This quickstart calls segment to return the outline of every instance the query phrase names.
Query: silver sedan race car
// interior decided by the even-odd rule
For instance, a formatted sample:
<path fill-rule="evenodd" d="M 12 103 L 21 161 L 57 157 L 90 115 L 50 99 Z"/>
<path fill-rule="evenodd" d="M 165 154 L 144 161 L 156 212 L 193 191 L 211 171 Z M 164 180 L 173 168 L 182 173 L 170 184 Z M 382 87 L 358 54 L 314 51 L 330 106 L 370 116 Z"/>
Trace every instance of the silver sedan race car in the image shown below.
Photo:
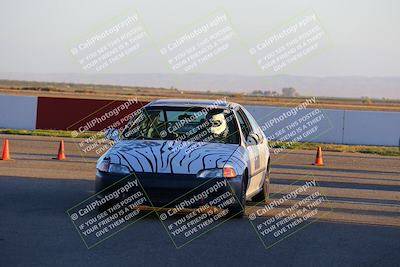
<path fill-rule="evenodd" d="M 101 198 L 105 188 L 128 176 L 133 176 L 138 179 L 152 205 L 157 206 L 171 205 L 189 193 L 197 192 L 206 190 L 207 184 L 218 184 L 219 192 L 206 191 L 211 193 L 207 197 L 217 197 L 226 192 L 231 192 L 236 199 L 228 204 L 229 213 L 241 217 L 244 213 L 244 208 L 247 201 L 261 202 L 268 198 L 269 191 L 270 155 L 267 140 L 263 132 L 251 114 L 242 106 L 238 104 L 222 101 L 188 100 L 157 100 L 148 104 L 134 114 L 131 120 L 121 132 L 115 129 L 107 131 L 106 137 L 115 141 L 114 145 L 98 160 L 96 176 L 96 191 Z M 205 201 L 194 203 L 198 206 Z"/>

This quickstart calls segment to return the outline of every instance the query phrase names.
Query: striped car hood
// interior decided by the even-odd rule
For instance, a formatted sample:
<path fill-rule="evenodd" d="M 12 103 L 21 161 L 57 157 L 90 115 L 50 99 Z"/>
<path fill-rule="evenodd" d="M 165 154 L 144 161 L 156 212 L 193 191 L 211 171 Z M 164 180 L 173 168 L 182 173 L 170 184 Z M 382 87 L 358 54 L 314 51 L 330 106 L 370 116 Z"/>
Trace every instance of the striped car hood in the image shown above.
<path fill-rule="evenodd" d="M 229 159 L 239 145 L 234 144 L 209 143 L 154 140 L 122 140 L 117 143 L 107 152 L 105 156 L 110 158 L 111 163 L 121 164 L 129 167 L 131 171 L 137 172 L 158 173 L 185 174 L 197 174 L 199 170 L 211 168 L 221 168 Z"/>

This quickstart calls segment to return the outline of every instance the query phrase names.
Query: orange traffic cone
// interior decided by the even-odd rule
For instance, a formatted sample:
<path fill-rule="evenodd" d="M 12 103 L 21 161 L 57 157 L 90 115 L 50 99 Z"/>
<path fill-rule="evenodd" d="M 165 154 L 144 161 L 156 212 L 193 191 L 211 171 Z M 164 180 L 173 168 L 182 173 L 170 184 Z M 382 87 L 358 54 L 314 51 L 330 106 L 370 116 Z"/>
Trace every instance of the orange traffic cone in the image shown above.
<path fill-rule="evenodd" d="M 324 165 L 323 161 L 322 150 L 320 146 L 317 149 L 316 160 L 315 158 L 315 163 L 312 164 L 318 166 L 322 166 Z"/>
<path fill-rule="evenodd" d="M 3 143 L 3 147 L 2 160 L 11 160 L 10 155 L 9 146 L 9 142 L 6 138 Z"/>
<path fill-rule="evenodd" d="M 57 160 L 65 160 L 66 158 L 64 150 L 64 142 L 62 139 L 60 142 L 57 158 Z"/>

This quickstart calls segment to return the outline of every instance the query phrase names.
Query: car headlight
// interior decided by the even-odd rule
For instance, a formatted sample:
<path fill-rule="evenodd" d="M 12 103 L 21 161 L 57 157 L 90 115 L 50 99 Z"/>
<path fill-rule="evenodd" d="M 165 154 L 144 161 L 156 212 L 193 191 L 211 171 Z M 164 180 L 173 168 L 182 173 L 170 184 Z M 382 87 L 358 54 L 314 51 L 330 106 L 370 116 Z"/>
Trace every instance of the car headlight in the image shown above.
<path fill-rule="evenodd" d="M 103 160 L 98 164 L 97 169 L 100 171 L 112 173 L 121 174 L 129 174 L 130 172 L 129 168 L 126 166 L 118 164 L 111 164 L 109 160 Z"/>
<path fill-rule="evenodd" d="M 197 175 L 197 178 L 218 178 L 223 177 L 223 173 L 222 169 L 217 169 L 218 168 L 214 169 L 207 169 L 199 171 Z"/>
<path fill-rule="evenodd" d="M 97 166 L 96 166 L 98 170 L 103 172 L 107 172 L 109 171 L 110 161 L 108 160 L 101 160 L 103 161 L 99 162 Z"/>
<path fill-rule="evenodd" d="M 222 168 L 206 169 L 198 171 L 197 178 L 232 178 L 236 177 L 236 172 L 233 167 L 229 166 Z"/>
<path fill-rule="evenodd" d="M 117 164 L 110 164 L 109 168 L 109 172 L 111 173 L 124 174 L 129 174 L 130 172 L 128 167 L 123 165 Z"/>

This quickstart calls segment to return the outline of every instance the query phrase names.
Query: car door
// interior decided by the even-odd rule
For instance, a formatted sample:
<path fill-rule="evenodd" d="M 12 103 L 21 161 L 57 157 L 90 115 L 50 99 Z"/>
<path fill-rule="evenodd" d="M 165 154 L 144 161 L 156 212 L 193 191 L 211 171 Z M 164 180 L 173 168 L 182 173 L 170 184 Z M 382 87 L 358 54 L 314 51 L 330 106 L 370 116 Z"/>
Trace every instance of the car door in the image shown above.
<path fill-rule="evenodd" d="M 254 142 L 248 142 L 248 138 L 251 133 L 255 133 L 259 134 L 259 128 L 256 123 L 254 128 L 250 121 L 253 118 L 249 116 L 245 113 L 244 109 L 240 108 L 237 111 L 237 115 L 238 119 L 243 135 L 245 142 L 245 146 L 249 156 L 249 176 L 250 180 L 248 186 L 246 197 L 250 197 L 257 193 L 261 187 L 263 182 L 265 167 L 266 167 L 265 160 L 266 154 L 263 148 L 265 146 L 264 142 L 259 144 L 255 144 Z"/>
<path fill-rule="evenodd" d="M 270 155 L 269 152 L 268 141 L 265 135 L 260 127 L 252 115 L 244 108 L 243 109 L 243 110 L 247 117 L 252 127 L 254 132 L 260 137 L 260 142 L 257 146 L 258 148 L 261 167 L 261 170 L 265 171 L 268 167 L 268 163 Z M 262 180 L 260 186 L 262 186 Z"/>

